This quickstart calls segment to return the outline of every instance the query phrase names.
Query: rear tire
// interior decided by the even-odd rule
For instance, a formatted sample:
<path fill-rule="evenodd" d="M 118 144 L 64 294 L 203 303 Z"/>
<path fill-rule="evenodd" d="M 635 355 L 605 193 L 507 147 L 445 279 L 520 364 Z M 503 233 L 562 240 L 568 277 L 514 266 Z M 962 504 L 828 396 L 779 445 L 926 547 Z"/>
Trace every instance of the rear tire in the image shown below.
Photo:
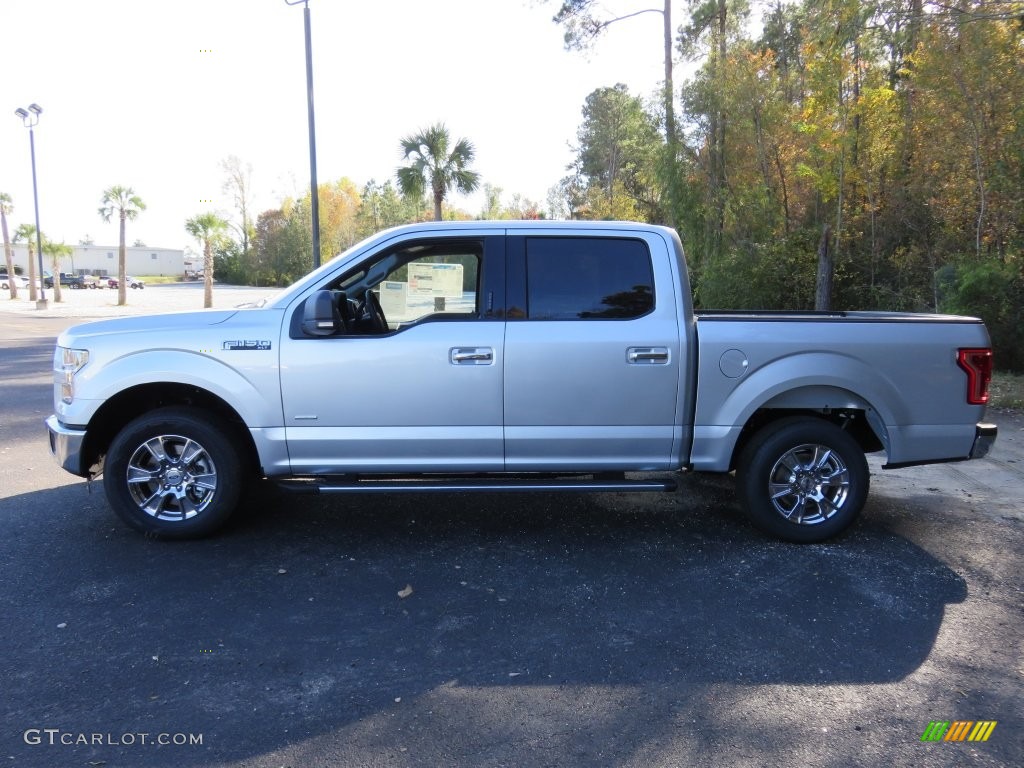
<path fill-rule="evenodd" d="M 860 513 L 867 498 L 870 476 L 863 450 L 852 436 L 830 422 L 815 417 L 794 417 L 768 424 L 757 433 L 743 450 L 737 463 L 737 490 L 745 512 L 756 527 L 785 540 L 800 543 L 819 542 L 835 536 L 852 524 Z"/>
<path fill-rule="evenodd" d="M 181 539 L 205 537 L 223 526 L 239 504 L 243 475 L 242 459 L 232 443 L 228 426 L 211 413 L 178 407 L 165 407 L 137 418 L 124 427 L 111 443 L 104 465 L 104 487 L 109 502 L 118 516 L 130 527 L 157 538 Z"/>

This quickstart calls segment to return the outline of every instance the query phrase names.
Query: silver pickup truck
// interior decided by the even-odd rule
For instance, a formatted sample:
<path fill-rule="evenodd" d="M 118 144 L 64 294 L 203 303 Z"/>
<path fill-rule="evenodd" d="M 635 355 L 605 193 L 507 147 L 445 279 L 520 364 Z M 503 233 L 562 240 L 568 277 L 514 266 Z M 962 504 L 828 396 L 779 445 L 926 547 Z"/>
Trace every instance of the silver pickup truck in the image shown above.
<path fill-rule="evenodd" d="M 117 319 L 79 325 L 60 334 L 54 360 L 54 415 L 47 420 L 51 450 L 62 467 L 79 476 L 102 476 L 109 503 L 126 524 L 152 535 L 180 538 L 209 534 L 252 498 L 243 492 L 268 478 L 292 490 L 316 493 L 386 493 L 441 491 L 672 491 L 675 471 L 736 472 L 739 497 L 753 523 L 792 542 L 821 541 L 850 526 L 865 503 L 870 478 L 864 452 L 885 451 L 887 468 L 984 456 L 997 434 L 983 419 L 993 362 L 985 325 L 973 318 L 867 312 L 694 313 L 683 252 L 676 232 L 659 226 L 606 222 L 461 222 L 414 225 L 385 231 L 351 248 L 260 307 Z"/>

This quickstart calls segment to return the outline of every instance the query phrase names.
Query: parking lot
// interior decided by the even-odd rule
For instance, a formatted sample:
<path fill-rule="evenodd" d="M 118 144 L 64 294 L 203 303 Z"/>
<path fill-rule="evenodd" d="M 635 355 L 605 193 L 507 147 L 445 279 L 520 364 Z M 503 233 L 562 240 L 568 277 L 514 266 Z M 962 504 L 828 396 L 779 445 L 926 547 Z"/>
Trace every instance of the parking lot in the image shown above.
<path fill-rule="evenodd" d="M 53 289 L 46 289 L 47 309 L 37 309 L 35 302 L 30 301 L 28 289 L 19 289 L 17 300 L 11 300 L 7 291 L 0 292 L 0 317 L 15 315 L 39 319 L 66 318 L 73 321 L 162 312 L 193 311 L 203 309 L 203 281 L 148 285 L 142 289 L 126 289 L 126 306 L 117 306 L 118 290 L 109 288 L 76 290 L 63 288 L 61 302 L 55 302 Z M 280 289 L 214 285 L 213 308 L 223 309 L 274 295 Z"/>
<path fill-rule="evenodd" d="M 56 467 L 49 456 L 42 420 L 51 412 L 51 357 L 56 333 L 79 319 L 202 307 L 202 285 L 195 283 L 128 291 L 129 308 L 116 308 L 116 291 L 66 291 L 64 305 L 39 311 L 27 299 L 0 297 L 0 534 L 4 578 L 0 591 L 0 668 L 3 720 L 0 760 L 12 766 L 306 767 L 311 766 L 1018 766 L 1024 764 L 1024 580 L 1024 417 L 994 412 L 1001 434 L 992 455 L 982 461 L 883 472 L 872 459 L 873 489 L 862 520 L 847 535 L 823 545 L 790 545 L 767 539 L 744 523 L 727 477 L 684 476 L 678 493 L 662 495 L 457 495 L 348 498 L 287 497 L 268 492 L 222 536 L 195 543 L 154 542 L 121 527 L 101 493 Z M 931 721 L 997 721 L 986 742 L 921 742 Z M 268 294 L 263 289 L 216 288 L 215 306 L 224 308 Z"/>

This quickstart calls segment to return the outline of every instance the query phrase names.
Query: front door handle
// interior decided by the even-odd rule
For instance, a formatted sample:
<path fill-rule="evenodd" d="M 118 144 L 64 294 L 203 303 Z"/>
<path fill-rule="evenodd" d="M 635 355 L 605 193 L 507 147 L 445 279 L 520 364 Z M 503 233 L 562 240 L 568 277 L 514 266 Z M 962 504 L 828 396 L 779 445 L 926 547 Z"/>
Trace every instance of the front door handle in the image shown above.
<path fill-rule="evenodd" d="M 452 348 L 450 351 L 450 362 L 454 365 L 487 365 L 492 363 L 494 358 L 493 349 L 489 348 L 476 348 L 466 347 L 464 348 Z"/>
<path fill-rule="evenodd" d="M 664 347 L 632 347 L 627 350 L 627 361 L 631 364 L 665 364 L 669 362 L 670 357 L 668 348 Z"/>

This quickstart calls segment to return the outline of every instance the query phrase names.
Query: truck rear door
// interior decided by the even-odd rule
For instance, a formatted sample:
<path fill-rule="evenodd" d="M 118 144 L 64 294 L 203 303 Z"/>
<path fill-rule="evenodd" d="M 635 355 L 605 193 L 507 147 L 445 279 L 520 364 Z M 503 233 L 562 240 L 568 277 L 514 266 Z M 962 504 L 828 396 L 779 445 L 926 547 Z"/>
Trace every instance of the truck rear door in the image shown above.
<path fill-rule="evenodd" d="M 534 235 L 510 235 L 507 245 L 507 275 L 504 391 L 505 465 L 508 471 L 662 470 L 671 468 L 681 442 L 680 373 L 685 348 L 682 343 L 669 254 L 659 237 L 646 231 L 593 234 L 543 230 Z"/>

